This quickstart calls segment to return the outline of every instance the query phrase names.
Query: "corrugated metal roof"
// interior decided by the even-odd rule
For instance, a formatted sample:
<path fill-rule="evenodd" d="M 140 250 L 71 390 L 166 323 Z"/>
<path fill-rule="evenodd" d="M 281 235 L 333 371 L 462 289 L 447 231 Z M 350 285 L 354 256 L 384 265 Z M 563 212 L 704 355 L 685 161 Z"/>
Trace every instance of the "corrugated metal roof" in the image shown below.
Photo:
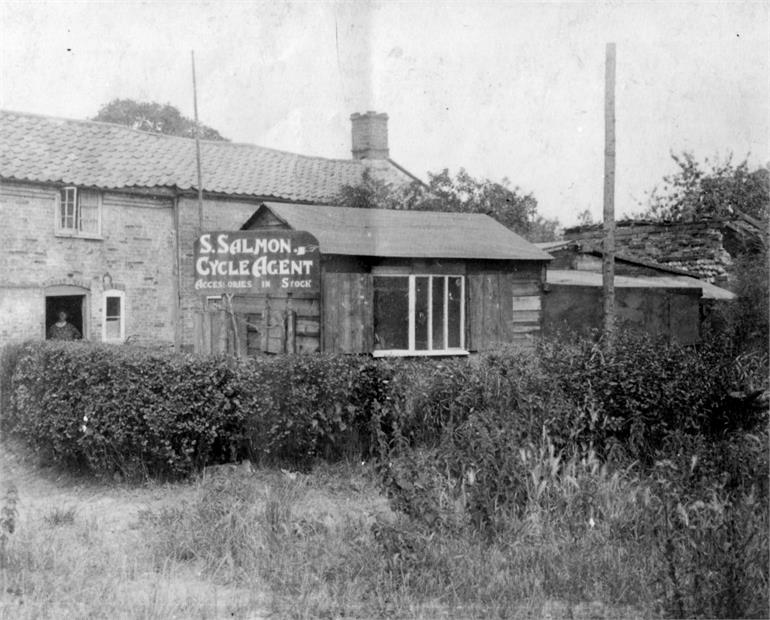
<path fill-rule="evenodd" d="M 109 189 L 171 187 L 187 190 L 197 189 L 197 181 L 194 140 L 139 131 L 120 125 L 99 122 L 69 120 L 0 110 L 0 179 L 60 183 Z M 332 203 L 343 185 L 357 185 L 365 168 L 370 168 L 374 176 L 390 183 L 408 183 L 414 179 L 388 160 L 379 161 L 332 159 L 305 156 L 253 145 L 201 140 L 203 186 L 206 192 L 283 199 L 292 201 Z"/>
<path fill-rule="evenodd" d="M 614 282 L 616 288 L 700 288 L 704 299 L 721 300 L 733 300 L 737 298 L 735 294 L 727 290 L 701 280 L 686 276 L 665 276 L 657 277 L 625 276 L 615 275 Z M 599 287 L 603 285 L 602 274 L 598 272 L 578 270 L 547 270 L 547 283 L 574 286 L 592 286 Z"/>
<path fill-rule="evenodd" d="M 417 258 L 465 258 L 507 260 L 551 260 L 550 256 L 487 215 L 479 214 L 351 208 L 277 203 L 267 202 L 259 210 L 266 208 L 294 229 L 308 231 L 318 239 L 322 253 L 363 256 Z"/>

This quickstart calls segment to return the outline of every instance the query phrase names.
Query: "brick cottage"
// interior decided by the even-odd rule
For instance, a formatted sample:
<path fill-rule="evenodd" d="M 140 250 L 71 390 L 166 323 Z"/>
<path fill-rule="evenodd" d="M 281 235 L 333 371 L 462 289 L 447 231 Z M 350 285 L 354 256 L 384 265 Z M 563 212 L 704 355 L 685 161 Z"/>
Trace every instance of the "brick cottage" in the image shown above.
<path fill-rule="evenodd" d="M 450 341 L 438 338 L 438 330 L 461 321 L 454 353 L 483 348 L 537 334 L 541 327 L 540 298 L 549 256 L 484 215 L 467 222 L 450 214 L 391 212 L 379 244 L 358 257 L 353 254 L 373 233 L 372 222 L 336 217 L 344 212 L 329 211 L 343 186 L 359 184 L 365 171 L 393 186 L 413 182 L 417 179 L 388 157 L 387 114 L 352 114 L 352 160 L 311 157 L 245 144 L 201 140 L 203 201 L 198 203 L 195 144 L 191 139 L 141 132 L 120 125 L 62 119 L 5 111 L 0 112 L 0 210 L 4 223 L 4 246 L 0 252 L 0 343 L 44 337 L 61 309 L 67 312 L 76 328 L 89 340 L 120 343 L 128 341 L 187 350 L 217 350 L 210 338 L 204 347 L 200 336 L 206 313 L 219 311 L 216 297 L 195 292 L 195 242 L 203 232 L 280 227 L 307 229 L 321 239 L 322 283 L 316 318 L 321 333 L 310 350 L 373 351 L 377 312 L 393 324 L 379 328 L 405 331 L 393 337 L 406 344 L 393 353 L 447 353 Z M 376 307 L 375 279 L 394 288 L 383 293 L 399 316 Z M 264 300 L 239 300 L 244 325 L 265 306 Z M 386 244 L 397 237 L 411 239 L 416 251 L 390 255 Z M 348 335 L 353 304 L 361 315 L 358 338 Z M 462 244 L 462 256 L 450 248 L 453 239 L 463 239 L 465 226 L 474 233 Z M 433 306 L 420 311 L 423 286 L 429 286 Z M 262 351 L 287 350 L 285 337 L 279 350 L 264 333 Z M 340 279 L 350 265 L 360 291 L 353 298 L 352 277 Z M 463 300 L 454 311 L 450 287 L 462 292 Z M 432 321 L 424 339 L 419 334 L 424 321 Z"/>

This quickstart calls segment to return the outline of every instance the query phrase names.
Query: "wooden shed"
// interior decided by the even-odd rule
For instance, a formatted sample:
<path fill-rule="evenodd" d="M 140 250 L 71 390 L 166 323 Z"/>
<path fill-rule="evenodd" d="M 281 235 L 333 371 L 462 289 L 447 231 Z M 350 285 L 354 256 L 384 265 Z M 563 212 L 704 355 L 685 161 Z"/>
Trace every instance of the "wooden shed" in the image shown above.
<path fill-rule="evenodd" d="M 681 344 L 694 344 L 700 341 L 701 326 L 713 313 L 716 304 L 728 303 L 736 297 L 733 293 L 708 282 L 694 278 L 682 270 L 621 254 L 615 256 L 615 289 L 617 318 L 621 328 L 637 330 Z M 547 280 L 548 290 L 544 298 L 544 333 L 550 335 L 564 330 L 581 333 L 601 330 L 603 285 L 602 278 L 602 252 L 575 240 L 565 240 L 558 242 L 541 243 L 537 246 L 550 253 L 555 260 L 549 265 Z"/>
<path fill-rule="evenodd" d="M 486 215 L 476 214 L 350 208 L 265 202 L 244 224 L 241 230 L 263 232 L 282 230 L 305 231 L 317 239 L 320 253 L 320 285 L 318 291 L 272 291 L 268 294 L 227 295 L 225 300 L 210 296 L 209 312 L 201 318 L 197 350 L 234 351 L 243 354 L 320 351 L 388 355 L 462 355 L 507 344 L 529 345 L 542 330 L 542 297 L 549 255 Z"/>

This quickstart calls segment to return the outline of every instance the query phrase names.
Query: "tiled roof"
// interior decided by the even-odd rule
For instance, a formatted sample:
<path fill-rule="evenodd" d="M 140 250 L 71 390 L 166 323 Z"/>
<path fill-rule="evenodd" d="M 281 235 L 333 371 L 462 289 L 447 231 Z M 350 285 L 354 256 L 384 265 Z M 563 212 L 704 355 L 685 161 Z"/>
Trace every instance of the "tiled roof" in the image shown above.
<path fill-rule="evenodd" d="M 278 203 L 265 203 L 243 227 L 249 228 L 251 222 L 257 220 L 263 209 L 267 209 L 294 229 L 308 231 L 318 239 L 322 253 L 363 256 L 425 258 L 471 258 L 480 259 L 549 261 L 550 256 L 487 215 L 479 214 L 371 209 Z"/>
<path fill-rule="evenodd" d="M 170 187 L 185 190 L 197 189 L 197 178 L 194 140 L 139 131 L 120 125 L 99 122 L 69 120 L 0 110 L 0 179 L 60 183 L 109 189 Z M 389 161 L 347 160 L 305 156 L 253 145 L 201 140 L 203 188 L 207 192 L 306 202 L 331 203 L 342 185 L 357 185 L 366 166 L 370 167 L 376 177 L 392 183 L 410 182 L 414 179 Z"/>

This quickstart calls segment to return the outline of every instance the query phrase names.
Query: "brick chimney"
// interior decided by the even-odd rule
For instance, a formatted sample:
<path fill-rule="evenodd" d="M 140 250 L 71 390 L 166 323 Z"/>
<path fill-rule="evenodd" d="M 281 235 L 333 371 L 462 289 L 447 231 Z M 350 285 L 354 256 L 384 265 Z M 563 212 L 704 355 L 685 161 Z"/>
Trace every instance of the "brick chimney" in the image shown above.
<path fill-rule="evenodd" d="M 389 155 L 387 127 L 388 115 L 384 113 L 378 113 L 368 110 L 365 114 L 355 113 L 351 115 L 352 143 L 352 153 L 354 159 L 387 159 Z"/>

